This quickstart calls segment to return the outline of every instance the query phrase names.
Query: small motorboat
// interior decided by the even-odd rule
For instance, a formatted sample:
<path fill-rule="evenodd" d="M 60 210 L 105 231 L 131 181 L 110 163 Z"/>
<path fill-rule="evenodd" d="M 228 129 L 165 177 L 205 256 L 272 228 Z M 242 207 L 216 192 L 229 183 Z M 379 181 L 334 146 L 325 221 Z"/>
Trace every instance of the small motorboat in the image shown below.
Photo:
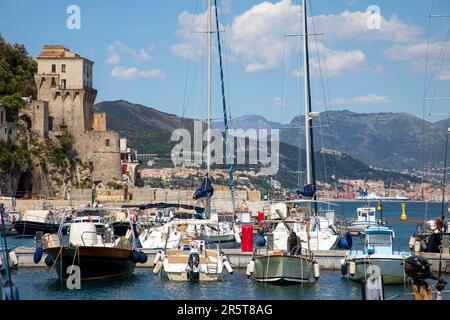
<path fill-rule="evenodd" d="M 353 281 L 364 282 L 373 273 L 369 266 L 377 266 L 382 274 L 384 284 L 402 284 L 407 280 L 404 271 L 404 260 L 411 255 L 409 252 L 393 251 L 393 240 L 395 235 L 393 230 L 387 227 L 378 226 L 366 228 L 362 250 L 349 250 L 342 262 L 341 269 L 342 275 Z"/>
<path fill-rule="evenodd" d="M 440 252 L 440 248 L 442 236 L 442 224 L 441 219 L 437 218 L 438 219 L 432 219 L 422 222 L 418 224 L 414 233 L 409 242 L 410 249 L 416 252 L 438 253 Z M 445 231 L 446 229 L 448 233 L 448 226 L 445 226 Z"/>
<path fill-rule="evenodd" d="M 363 234 L 366 229 L 372 226 L 376 226 L 379 224 L 376 219 L 376 209 L 377 208 L 373 207 L 366 206 L 364 207 L 357 208 L 356 213 L 356 219 L 349 222 L 348 227 L 348 231 L 353 235 L 357 236 Z"/>
<path fill-rule="evenodd" d="M 175 220 L 167 224 L 169 231 L 167 238 L 169 240 L 169 235 L 176 232 L 179 236 L 178 244 L 176 248 L 166 248 L 157 255 L 154 262 L 154 273 L 158 273 L 161 269 L 171 281 L 216 281 L 222 279 L 224 266 L 229 273 L 233 271 L 224 253 L 220 249 L 219 245 L 206 242 L 203 234 L 205 226 L 217 224 L 217 222 L 209 220 Z M 180 231 L 182 229 L 187 230 L 189 225 L 194 226 L 198 231 L 195 235 Z"/>
<path fill-rule="evenodd" d="M 57 220 L 57 214 L 55 210 L 51 209 L 42 209 L 38 210 L 35 209 L 31 210 L 26 210 L 20 217 L 20 219 L 15 222 L 14 227 L 18 235 L 34 235 L 40 231 L 44 233 L 53 233 L 57 232 L 59 228 L 59 224 Z"/>

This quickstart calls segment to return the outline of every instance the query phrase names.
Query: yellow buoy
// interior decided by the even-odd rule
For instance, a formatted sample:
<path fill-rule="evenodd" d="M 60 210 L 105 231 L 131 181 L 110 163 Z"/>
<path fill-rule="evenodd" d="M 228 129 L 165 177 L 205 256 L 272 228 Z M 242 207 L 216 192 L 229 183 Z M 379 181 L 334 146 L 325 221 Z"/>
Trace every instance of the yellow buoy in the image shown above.
<path fill-rule="evenodd" d="M 406 210 L 406 206 L 405 202 L 403 202 L 401 203 L 402 211 L 401 217 L 400 219 L 404 221 L 405 220 L 407 220 Z"/>
<path fill-rule="evenodd" d="M 377 206 L 377 210 L 380 211 L 382 210 L 382 207 L 381 202 L 378 202 Z"/>

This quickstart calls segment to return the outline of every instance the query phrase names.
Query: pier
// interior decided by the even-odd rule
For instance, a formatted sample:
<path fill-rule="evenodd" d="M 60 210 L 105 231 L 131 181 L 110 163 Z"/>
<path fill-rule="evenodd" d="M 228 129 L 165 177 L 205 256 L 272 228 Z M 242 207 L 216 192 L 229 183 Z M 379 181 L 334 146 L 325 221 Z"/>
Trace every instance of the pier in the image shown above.
<path fill-rule="evenodd" d="M 323 270 L 340 270 L 341 266 L 341 260 L 345 257 L 346 251 L 344 250 L 328 250 L 326 251 L 318 251 L 314 252 L 314 256 Z M 19 263 L 18 268 L 41 268 L 46 267 L 45 262 L 45 254 L 39 263 L 35 264 L 33 261 L 33 256 L 35 249 L 31 247 L 17 247 L 16 252 Z M 241 252 L 241 249 L 237 248 L 238 249 L 222 249 L 228 258 L 230 263 L 233 268 L 246 268 L 246 267 L 252 256 L 252 252 Z M 426 258 L 432 265 L 432 271 L 438 271 L 439 261 L 439 253 L 421 253 L 420 255 Z M 154 250 L 144 249 L 143 251 L 148 255 L 148 261 L 144 264 L 137 263 L 136 268 L 152 268 L 154 258 L 158 250 Z M 444 269 L 449 261 L 450 263 L 450 254 L 444 253 L 442 256 L 442 266 Z"/>

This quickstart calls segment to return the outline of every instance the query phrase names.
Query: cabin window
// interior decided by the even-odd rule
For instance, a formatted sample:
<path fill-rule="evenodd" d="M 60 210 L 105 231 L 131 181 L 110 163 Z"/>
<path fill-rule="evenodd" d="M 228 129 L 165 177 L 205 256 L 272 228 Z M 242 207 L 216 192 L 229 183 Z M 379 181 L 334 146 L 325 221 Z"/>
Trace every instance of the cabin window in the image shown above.
<path fill-rule="evenodd" d="M 390 246 L 391 244 L 391 238 L 390 234 L 372 234 L 374 235 L 369 235 L 368 242 L 371 245 L 376 247 L 377 246 Z"/>
<path fill-rule="evenodd" d="M 66 72 L 66 66 L 67 65 L 63 64 L 61 66 L 61 72 L 64 73 Z"/>
<path fill-rule="evenodd" d="M 56 73 L 56 64 L 52 64 L 52 73 Z"/>

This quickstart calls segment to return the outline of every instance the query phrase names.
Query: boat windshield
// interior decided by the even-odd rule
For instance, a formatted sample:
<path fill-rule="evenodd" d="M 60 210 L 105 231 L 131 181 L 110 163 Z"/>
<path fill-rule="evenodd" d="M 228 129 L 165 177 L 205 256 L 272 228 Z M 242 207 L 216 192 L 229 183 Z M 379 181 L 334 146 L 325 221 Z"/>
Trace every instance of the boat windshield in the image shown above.
<path fill-rule="evenodd" d="M 392 242 L 391 235 L 389 234 L 370 234 L 369 236 L 368 234 L 368 239 L 367 243 L 371 246 L 373 247 L 382 246 L 382 247 L 391 246 Z"/>

